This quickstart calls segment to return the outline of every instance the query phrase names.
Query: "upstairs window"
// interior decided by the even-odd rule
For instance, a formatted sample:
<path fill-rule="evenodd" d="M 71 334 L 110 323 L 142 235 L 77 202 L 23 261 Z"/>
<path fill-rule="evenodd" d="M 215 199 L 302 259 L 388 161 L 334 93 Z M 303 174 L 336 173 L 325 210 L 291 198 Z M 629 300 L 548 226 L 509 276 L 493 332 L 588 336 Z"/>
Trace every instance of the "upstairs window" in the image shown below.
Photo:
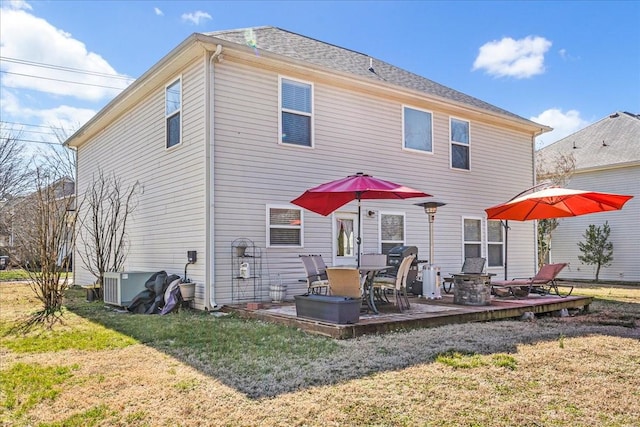
<path fill-rule="evenodd" d="M 433 153 L 433 141 L 432 114 L 429 112 L 415 109 L 408 107 L 403 107 L 403 147 L 407 149 L 430 153 Z"/>
<path fill-rule="evenodd" d="M 165 88 L 165 111 L 166 133 L 166 147 L 169 148 L 177 145 L 181 143 L 181 103 L 182 99 L 181 94 L 181 79 L 179 79 Z"/>
<path fill-rule="evenodd" d="M 267 206 L 267 228 L 268 232 L 267 241 L 269 247 L 303 247 L 302 232 L 302 210 L 297 208 L 282 207 L 274 206 Z"/>
<path fill-rule="evenodd" d="M 312 147 L 313 111 L 312 113 L 313 101 L 313 86 L 309 83 L 281 78 L 280 103 L 281 107 L 280 140 L 281 143 L 308 147 Z"/>
<path fill-rule="evenodd" d="M 470 170 L 469 145 L 469 122 L 460 119 L 450 118 L 450 133 L 451 155 L 451 168 Z"/>
<path fill-rule="evenodd" d="M 405 241 L 405 218 L 404 214 L 381 213 L 380 214 L 380 231 L 381 253 L 387 254 L 391 248 L 401 245 L 404 245 Z"/>

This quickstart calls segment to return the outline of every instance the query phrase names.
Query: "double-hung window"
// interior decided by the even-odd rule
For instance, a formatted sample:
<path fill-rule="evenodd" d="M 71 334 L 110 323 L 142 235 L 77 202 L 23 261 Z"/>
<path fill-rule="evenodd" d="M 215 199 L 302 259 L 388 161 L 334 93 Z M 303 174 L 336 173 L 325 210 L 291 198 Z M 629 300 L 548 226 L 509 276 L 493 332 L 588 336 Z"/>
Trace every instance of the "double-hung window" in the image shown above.
<path fill-rule="evenodd" d="M 450 133 L 451 167 L 457 169 L 461 169 L 470 170 L 470 165 L 469 147 L 470 139 L 469 134 L 470 122 L 463 120 L 454 118 L 450 118 Z"/>
<path fill-rule="evenodd" d="M 280 132 L 280 142 L 284 144 L 289 144 L 307 147 L 313 147 L 313 84 L 285 78 L 280 78 L 280 105 L 281 109 Z"/>
<path fill-rule="evenodd" d="M 464 256 L 465 258 L 474 257 L 482 257 L 482 224 L 480 219 L 464 218 L 463 221 L 463 236 Z"/>
<path fill-rule="evenodd" d="M 401 213 L 386 213 L 380 212 L 380 231 L 381 253 L 387 254 L 391 248 L 401 245 L 404 245 L 405 239 L 405 216 Z"/>
<path fill-rule="evenodd" d="M 298 208 L 283 207 L 277 206 L 267 206 L 267 233 L 268 231 L 267 241 L 269 247 L 303 247 L 303 229 L 302 225 L 303 215 L 302 210 Z"/>
<path fill-rule="evenodd" d="M 422 152 L 433 153 L 433 138 L 432 113 L 427 111 L 415 109 L 405 106 L 403 109 L 403 148 Z"/>
<path fill-rule="evenodd" d="M 180 78 L 165 88 L 165 101 L 166 149 L 177 145 L 181 143 L 181 107 L 182 99 L 181 80 Z"/>
<path fill-rule="evenodd" d="M 501 221 L 493 220 L 488 220 L 487 225 L 488 267 L 504 267 L 504 239 L 503 226 Z"/>

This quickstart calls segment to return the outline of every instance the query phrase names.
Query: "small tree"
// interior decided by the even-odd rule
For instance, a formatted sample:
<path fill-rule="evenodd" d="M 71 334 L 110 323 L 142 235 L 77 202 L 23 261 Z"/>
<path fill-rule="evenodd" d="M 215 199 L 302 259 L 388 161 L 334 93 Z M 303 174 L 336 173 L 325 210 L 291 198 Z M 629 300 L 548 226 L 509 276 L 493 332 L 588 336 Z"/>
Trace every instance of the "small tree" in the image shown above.
<path fill-rule="evenodd" d="M 545 159 L 540 159 L 536 166 L 536 177 L 538 181 L 547 181 L 554 185 L 561 186 L 565 186 L 571 177 L 575 169 L 575 158 L 572 152 L 568 154 L 561 154 L 556 157 L 550 162 L 545 161 Z M 549 219 L 543 219 L 538 221 L 537 237 L 538 243 L 538 267 L 541 268 L 544 264 L 548 262 L 548 258 L 551 247 L 551 240 L 553 231 L 558 227 L 559 221 L 553 217 Z"/>
<path fill-rule="evenodd" d="M 610 227 L 606 221 L 601 228 L 593 224 L 589 225 L 584 235 L 585 242 L 579 242 L 578 246 L 582 254 L 577 257 L 584 264 L 596 266 L 595 277 L 595 282 L 599 281 L 599 274 L 601 267 L 605 267 L 610 266 L 613 259 L 613 243 L 608 241 L 610 233 Z"/>
<path fill-rule="evenodd" d="M 75 201 L 73 190 L 73 181 L 69 178 L 56 176 L 56 170 L 50 170 L 42 166 L 36 166 L 34 172 L 34 181 L 35 191 L 19 199 L 14 207 L 13 232 L 16 237 L 16 245 L 20 255 L 22 265 L 29 274 L 31 288 L 42 305 L 42 309 L 34 314 L 23 326 L 27 328 L 36 323 L 46 323 L 51 327 L 61 315 L 64 292 L 68 286 L 69 257 L 73 225 L 73 213 Z"/>
<path fill-rule="evenodd" d="M 95 277 L 97 285 L 102 289 L 104 272 L 121 270 L 128 252 L 127 223 L 136 207 L 136 198 L 139 186 L 137 182 L 127 188 L 115 174 L 108 175 L 100 169 L 85 191 L 78 210 L 79 214 L 77 221 L 77 242 L 83 242 L 78 247 L 77 255 L 86 269 Z"/>

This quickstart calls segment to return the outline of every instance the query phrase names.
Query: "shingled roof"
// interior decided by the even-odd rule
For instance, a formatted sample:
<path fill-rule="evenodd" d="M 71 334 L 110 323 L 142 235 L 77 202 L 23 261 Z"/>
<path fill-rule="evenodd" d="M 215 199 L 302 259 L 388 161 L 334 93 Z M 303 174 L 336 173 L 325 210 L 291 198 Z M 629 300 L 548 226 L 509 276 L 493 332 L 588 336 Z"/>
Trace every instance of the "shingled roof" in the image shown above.
<path fill-rule="evenodd" d="M 265 51 L 302 61 L 324 68 L 351 74 L 361 78 L 380 81 L 395 85 L 466 105 L 475 108 L 533 123 L 527 119 L 478 99 L 437 83 L 431 80 L 397 67 L 368 55 L 327 43 L 275 27 L 267 26 L 206 33 L 206 35 L 242 45 L 248 45 L 261 51 Z M 254 37 L 249 42 L 246 36 L 250 31 Z"/>
<path fill-rule="evenodd" d="M 595 168 L 617 167 L 629 164 L 640 164 L 640 115 L 626 112 L 616 112 L 587 127 L 552 144 L 539 150 L 536 154 L 539 161 L 551 161 L 561 155 L 573 154 L 576 162 L 576 171 Z"/>

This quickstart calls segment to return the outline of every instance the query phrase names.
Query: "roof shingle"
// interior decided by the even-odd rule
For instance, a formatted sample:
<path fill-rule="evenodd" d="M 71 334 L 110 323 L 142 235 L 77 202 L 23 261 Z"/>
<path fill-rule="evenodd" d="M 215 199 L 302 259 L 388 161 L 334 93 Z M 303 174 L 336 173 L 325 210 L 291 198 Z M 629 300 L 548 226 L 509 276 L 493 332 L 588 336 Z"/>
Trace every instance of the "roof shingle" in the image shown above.
<path fill-rule="evenodd" d="M 238 44 L 252 46 L 255 40 L 255 48 L 312 64 L 364 78 L 381 81 L 460 103 L 468 106 L 513 118 L 533 123 L 527 119 L 478 99 L 372 57 L 368 55 L 317 40 L 275 27 L 267 26 L 205 33 L 207 35 Z M 252 35 L 251 42 L 246 39 L 249 31 Z"/>

